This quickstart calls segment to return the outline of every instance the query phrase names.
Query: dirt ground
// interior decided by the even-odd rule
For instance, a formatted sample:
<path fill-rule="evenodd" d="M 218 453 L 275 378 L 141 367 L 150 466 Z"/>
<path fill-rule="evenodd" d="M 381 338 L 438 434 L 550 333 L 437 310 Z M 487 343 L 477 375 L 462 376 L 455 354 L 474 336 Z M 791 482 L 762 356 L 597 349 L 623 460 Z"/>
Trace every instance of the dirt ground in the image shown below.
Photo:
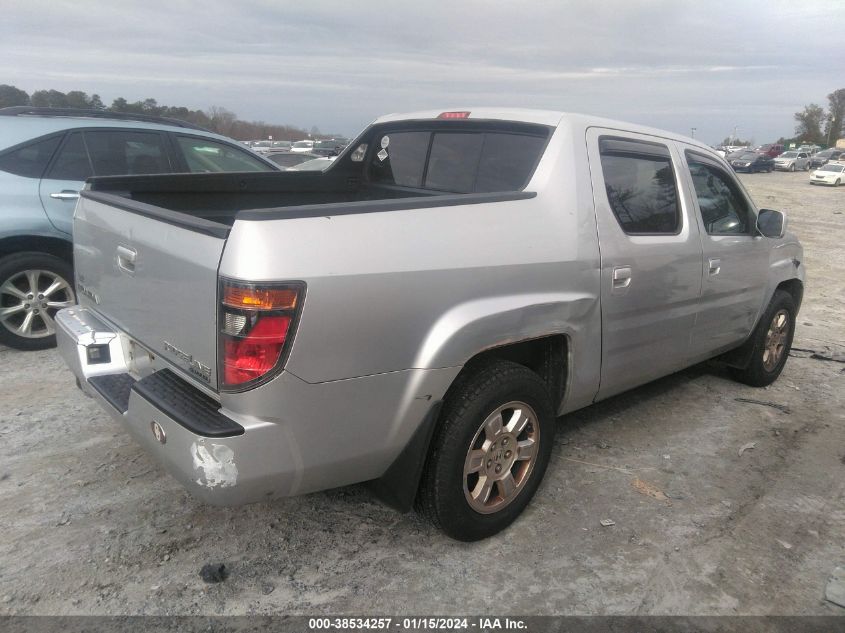
<path fill-rule="evenodd" d="M 823 599 L 832 569 L 845 562 L 845 365 L 812 358 L 798 350 L 775 385 L 762 391 L 734 383 L 716 366 L 701 365 L 561 419 L 552 462 L 542 487 L 524 516 L 499 537 L 475 544 L 451 542 L 413 514 L 400 515 L 379 504 L 364 487 L 352 487 L 268 504 L 229 509 L 206 507 L 193 500 L 92 401 L 81 394 L 56 352 L 25 353 L 0 349 L 0 614 L 428 614 L 798 614 L 845 615 L 845 610 Z M 845 188 L 810 187 L 807 174 L 774 173 L 742 176 L 760 206 L 787 210 L 791 228 L 803 241 L 809 278 L 794 345 L 804 350 L 845 352 Z M 198 574 L 206 563 L 224 563 L 231 574 L 225 582 L 207 585 Z M 737 397 L 771 401 L 789 410 L 737 401 Z M 613 519 L 615 526 L 601 527 L 601 519 Z"/>

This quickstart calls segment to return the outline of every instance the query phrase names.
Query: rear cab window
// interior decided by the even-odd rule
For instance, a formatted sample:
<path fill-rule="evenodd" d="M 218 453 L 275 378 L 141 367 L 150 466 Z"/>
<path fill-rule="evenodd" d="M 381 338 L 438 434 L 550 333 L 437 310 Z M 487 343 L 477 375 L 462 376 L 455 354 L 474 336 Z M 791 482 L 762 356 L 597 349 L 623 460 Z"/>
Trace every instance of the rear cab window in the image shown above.
<path fill-rule="evenodd" d="M 527 185 L 545 149 L 552 129 L 545 126 L 524 124 L 514 125 L 505 122 L 501 125 L 480 121 L 419 124 L 422 129 L 386 129 L 376 131 L 371 143 L 367 169 L 368 178 L 373 183 L 452 193 L 481 193 L 519 191 Z"/>

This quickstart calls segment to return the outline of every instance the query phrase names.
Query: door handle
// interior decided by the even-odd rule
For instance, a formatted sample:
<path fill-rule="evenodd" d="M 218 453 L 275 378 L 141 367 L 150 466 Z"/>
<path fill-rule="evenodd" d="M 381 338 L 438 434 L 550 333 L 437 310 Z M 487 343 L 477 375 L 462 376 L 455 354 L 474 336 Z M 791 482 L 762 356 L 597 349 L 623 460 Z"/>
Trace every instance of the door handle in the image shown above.
<path fill-rule="evenodd" d="M 721 269 L 721 260 L 718 258 L 711 258 L 708 260 L 709 266 L 709 275 L 714 276 L 719 274 Z"/>
<path fill-rule="evenodd" d="M 50 196 L 52 198 L 62 200 L 75 200 L 79 198 L 79 192 L 70 190 L 63 190 L 60 192 L 51 193 Z"/>
<path fill-rule="evenodd" d="M 137 256 L 137 252 L 133 249 L 120 245 L 118 245 L 116 250 L 118 267 L 128 273 L 133 274 L 135 271 L 135 265 Z"/>
<path fill-rule="evenodd" d="M 623 266 L 621 267 L 614 267 L 612 274 L 612 290 L 619 291 L 626 289 L 631 285 L 632 279 L 632 269 L 628 266 Z"/>

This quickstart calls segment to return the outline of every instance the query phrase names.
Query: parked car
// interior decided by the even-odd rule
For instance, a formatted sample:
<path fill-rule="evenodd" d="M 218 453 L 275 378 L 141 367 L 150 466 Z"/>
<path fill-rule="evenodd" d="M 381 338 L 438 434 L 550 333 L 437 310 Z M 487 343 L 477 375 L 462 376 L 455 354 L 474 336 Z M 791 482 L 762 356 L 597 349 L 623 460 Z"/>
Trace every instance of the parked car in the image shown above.
<path fill-rule="evenodd" d="M 774 168 L 778 170 L 791 171 L 802 170 L 806 171 L 809 170 L 810 157 L 807 152 L 801 151 L 794 151 L 790 150 L 783 153 L 774 159 Z"/>
<path fill-rule="evenodd" d="M 272 152 L 267 154 L 266 157 L 267 158 L 279 166 L 285 168 L 290 168 L 296 165 L 318 158 L 318 155 L 310 153 L 295 153 L 287 151 L 289 152 Z"/>
<path fill-rule="evenodd" d="M 823 184 L 835 186 L 840 186 L 845 180 L 845 163 L 837 162 L 830 162 L 823 165 L 814 171 L 810 179 L 810 184 Z"/>
<path fill-rule="evenodd" d="M 777 157 L 786 150 L 782 144 L 765 144 L 756 149 L 757 152 L 773 158 Z"/>
<path fill-rule="evenodd" d="M 810 145 L 805 144 L 796 148 L 796 151 L 802 152 L 807 152 L 809 156 L 811 156 L 821 150 L 821 147 L 817 145 Z"/>
<path fill-rule="evenodd" d="M 211 504 L 240 504 L 368 481 L 383 499 L 404 511 L 415 505 L 450 536 L 469 541 L 495 535 L 518 517 L 540 484 L 553 451 L 556 417 L 715 356 L 742 382 L 760 387 L 775 381 L 787 361 L 803 290 L 804 257 L 781 212 L 757 208 L 737 178 L 709 147 L 673 133 L 586 116 L 541 111 L 482 109 L 386 116 L 374 122 L 326 171 L 255 174 L 92 179 L 82 193 L 73 224 L 81 305 L 58 312 L 60 352 L 83 387 L 189 490 Z"/>
<path fill-rule="evenodd" d="M 312 153 L 315 143 L 313 140 L 300 140 L 302 141 L 297 141 L 292 144 L 290 151 L 295 153 L 302 152 Z"/>
<path fill-rule="evenodd" d="M 265 154 L 273 149 L 272 142 L 268 140 L 260 140 L 258 141 L 252 141 L 250 146 L 253 151 L 260 154 Z"/>
<path fill-rule="evenodd" d="M 774 160 L 769 155 L 751 150 L 741 151 L 729 155 L 727 160 L 735 171 L 744 171 L 749 173 L 760 172 L 772 172 L 774 168 Z"/>
<path fill-rule="evenodd" d="M 830 161 L 837 161 L 845 154 L 845 150 L 832 148 L 821 151 L 812 156 L 810 160 L 810 168 L 814 169 L 820 167 Z"/>
<path fill-rule="evenodd" d="M 292 141 L 271 141 L 271 152 L 280 151 L 290 151 L 292 145 Z"/>
<path fill-rule="evenodd" d="M 71 222 L 79 191 L 88 177 L 98 175 L 236 171 L 276 171 L 277 166 L 258 157 L 237 142 L 180 121 L 146 116 L 71 109 L 14 107 L 0 109 L 0 343 L 20 349 L 42 349 L 55 345 L 54 316 L 58 309 L 73 304 L 77 297 L 73 284 Z"/>

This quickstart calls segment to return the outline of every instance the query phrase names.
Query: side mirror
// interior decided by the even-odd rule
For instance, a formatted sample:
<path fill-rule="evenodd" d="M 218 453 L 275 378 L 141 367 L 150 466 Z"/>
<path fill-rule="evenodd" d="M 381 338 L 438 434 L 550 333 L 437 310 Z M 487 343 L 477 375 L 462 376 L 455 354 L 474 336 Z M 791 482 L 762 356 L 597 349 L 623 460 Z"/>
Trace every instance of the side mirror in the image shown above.
<path fill-rule="evenodd" d="M 757 222 L 757 230 L 765 237 L 775 239 L 781 239 L 786 233 L 787 222 L 786 215 L 780 211 L 768 209 L 761 209 L 758 215 Z"/>

